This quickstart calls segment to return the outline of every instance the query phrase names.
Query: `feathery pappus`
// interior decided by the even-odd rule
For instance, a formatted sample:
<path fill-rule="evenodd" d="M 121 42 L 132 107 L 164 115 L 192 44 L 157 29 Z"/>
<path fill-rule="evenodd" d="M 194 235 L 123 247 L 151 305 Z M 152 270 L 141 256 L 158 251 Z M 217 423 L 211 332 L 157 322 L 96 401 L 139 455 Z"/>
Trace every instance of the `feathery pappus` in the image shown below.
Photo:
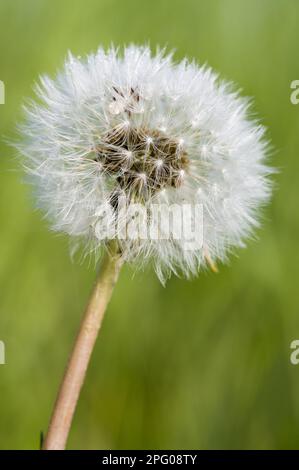
<path fill-rule="evenodd" d="M 265 139 L 265 129 L 255 120 L 249 119 L 249 100 L 240 96 L 231 84 L 223 81 L 209 68 L 186 60 L 176 63 L 171 55 L 162 50 L 153 55 L 149 48 L 132 45 L 121 50 L 112 47 L 106 51 L 102 48 L 82 59 L 69 55 L 62 69 L 53 80 L 44 75 L 36 87 L 37 99 L 26 107 L 24 123 L 20 127 L 21 139 L 17 146 L 25 158 L 26 171 L 35 191 L 38 206 L 44 210 L 53 230 L 67 233 L 75 242 L 80 241 L 85 251 L 98 253 L 102 247 L 108 247 L 111 238 L 116 238 L 126 261 L 141 265 L 151 259 L 161 280 L 171 273 L 195 274 L 199 268 L 209 265 L 213 268 L 218 260 L 225 261 L 233 248 L 243 246 L 246 239 L 258 225 L 260 208 L 267 202 L 271 193 L 271 186 L 268 176 L 272 171 L 265 163 L 268 145 Z M 176 215 L 168 225 L 163 217 L 153 218 L 150 208 L 154 205 L 179 209 L 188 206 L 200 205 L 203 209 L 200 225 L 196 224 L 194 212 L 189 212 L 191 222 L 202 234 L 202 243 L 187 246 L 183 237 L 179 237 L 181 220 Z M 110 232 L 121 212 L 119 202 L 124 197 L 128 206 L 137 204 L 145 209 L 145 216 L 139 219 L 139 230 L 144 234 L 149 225 L 156 227 L 156 237 L 143 236 L 121 237 L 118 230 Z"/>

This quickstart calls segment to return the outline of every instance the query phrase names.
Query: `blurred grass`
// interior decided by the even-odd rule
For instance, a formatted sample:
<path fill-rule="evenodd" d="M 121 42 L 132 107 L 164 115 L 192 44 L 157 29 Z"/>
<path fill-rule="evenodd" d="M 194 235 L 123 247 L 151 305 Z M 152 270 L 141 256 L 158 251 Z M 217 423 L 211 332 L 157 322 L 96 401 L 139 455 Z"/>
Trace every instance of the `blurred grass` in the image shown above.
<path fill-rule="evenodd" d="M 172 278 L 164 289 L 150 271 L 133 276 L 129 269 L 123 272 L 103 326 L 81 398 L 69 442 L 69 448 L 299 448 L 299 367 L 291 366 L 289 360 L 289 343 L 299 337 L 298 290 L 299 267 L 298 258 L 298 182 L 299 108 L 290 104 L 290 81 L 299 78 L 298 49 L 299 3 L 295 0 L 250 0 L 209 0 L 125 0 L 50 0 L 0 0 L 0 79 L 6 83 L 6 105 L 0 107 L 0 132 L 2 136 L 12 135 L 15 123 L 20 117 L 20 107 L 23 97 L 32 95 L 32 84 L 41 72 L 53 73 L 62 63 L 68 49 L 82 55 L 103 45 L 150 41 L 153 47 L 158 44 L 176 48 L 176 58 L 187 56 L 210 64 L 226 78 L 232 79 L 241 85 L 245 94 L 254 96 L 256 109 L 269 129 L 269 135 L 276 150 L 272 162 L 282 171 L 276 178 L 277 187 L 257 243 L 253 242 L 217 274 L 202 274 L 192 282 Z M 0 449 L 38 448 L 39 431 L 46 428 L 49 415 L 74 334 L 94 276 L 93 268 L 70 263 L 67 238 L 51 234 L 40 214 L 32 210 L 29 189 L 23 185 L 12 150 L 1 142 L 0 179 L 0 339 L 6 342 L 7 365 L 0 367 Z"/>

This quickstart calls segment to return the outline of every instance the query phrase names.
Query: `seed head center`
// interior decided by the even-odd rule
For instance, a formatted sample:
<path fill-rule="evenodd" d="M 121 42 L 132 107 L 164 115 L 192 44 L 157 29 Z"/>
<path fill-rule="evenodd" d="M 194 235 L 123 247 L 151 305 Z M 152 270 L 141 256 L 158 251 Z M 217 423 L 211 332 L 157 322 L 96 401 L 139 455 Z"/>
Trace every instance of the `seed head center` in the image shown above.
<path fill-rule="evenodd" d="M 141 127 L 130 127 L 115 128 L 106 134 L 97 148 L 96 160 L 101 164 L 103 172 L 115 178 L 120 188 L 124 190 L 129 194 L 148 196 L 152 195 L 163 189 L 170 187 L 177 188 L 183 184 L 184 176 L 189 164 L 189 160 L 183 144 L 183 140 L 171 138 L 167 136 L 162 132 L 158 130 L 151 130 Z"/>

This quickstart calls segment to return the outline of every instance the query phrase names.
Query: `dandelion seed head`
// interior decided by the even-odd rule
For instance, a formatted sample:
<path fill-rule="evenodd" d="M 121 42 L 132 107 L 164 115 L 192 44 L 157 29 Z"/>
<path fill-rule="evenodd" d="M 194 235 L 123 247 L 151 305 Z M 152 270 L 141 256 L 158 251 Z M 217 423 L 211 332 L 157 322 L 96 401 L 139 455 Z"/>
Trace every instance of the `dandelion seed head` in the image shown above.
<path fill-rule="evenodd" d="M 119 240 L 125 260 L 142 265 L 151 259 L 160 278 L 171 273 L 194 274 L 199 268 L 225 260 L 234 247 L 240 247 L 258 224 L 259 210 L 269 199 L 272 187 L 267 176 L 272 172 L 265 162 L 268 149 L 263 126 L 248 117 L 248 100 L 241 97 L 232 85 L 224 82 L 209 68 L 184 61 L 177 63 L 162 50 L 153 55 L 149 48 L 131 45 L 122 51 L 112 47 L 106 51 L 102 48 L 85 58 L 69 55 L 64 67 L 54 79 L 43 76 L 36 88 L 39 101 L 26 108 L 26 117 L 20 128 L 22 139 L 17 145 L 24 158 L 28 178 L 35 189 L 37 203 L 45 212 L 54 230 L 67 233 L 76 241 L 80 239 L 86 252 L 97 252 L 109 242 L 109 237 L 100 240 L 95 229 L 98 220 L 104 217 L 97 214 L 103 206 L 111 208 L 111 224 L 119 209 L 116 201 L 119 194 L 124 195 L 130 204 L 138 202 L 146 208 L 151 204 L 202 205 L 204 215 L 202 227 L 203 246 L 188 250 L 176 235 L 177 225 L 171 226 L 169 239 Z M 164 220 L 158 223 L 158 233 L 164 233 Z"/>

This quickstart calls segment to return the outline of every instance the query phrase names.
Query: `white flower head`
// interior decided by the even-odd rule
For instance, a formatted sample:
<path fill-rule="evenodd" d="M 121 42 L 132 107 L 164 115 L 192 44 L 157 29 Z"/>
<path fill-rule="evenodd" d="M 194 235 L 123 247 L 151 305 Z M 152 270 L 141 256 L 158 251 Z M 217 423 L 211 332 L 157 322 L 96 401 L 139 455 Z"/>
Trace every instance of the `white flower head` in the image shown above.
<path fill-rule="evenodd" d="M 65 232 L 76 240 L 82 240 L 85 251 L 98 253 L 113 238 L 117 238 L 125 260 L 142 265 L 151 258 L 154 263 L 157 273 L 162 278 L 171 272 L 193 274 L 201 267 L 224 259 L 233 247 L 243 246 L 246 238 L 258 224 L 257 219 L 258 211 L 270 196 L 270 185 L 267 176 L 271 171 L 265 164 L 266 145 L 263 127 L 256 122 L 248 119 L 248 100 L 240 97 L 230 84 L 219 81 L 218 76 L 208 68 L 184 61 L 176 63 L 162 50 L 153 55 L 148 47 L 137 47 L 132 45 L 120 51 L 112 47 L 106 52 L 101 48 L 83 60 L 69 55 L 63 69 L 54 80 L 43 76 L 37 88 L 39 103 L 32 103 L 26 110 L 26 119 L 21 128 L 22 140 L 18 147 L 26 159 L 26 168 L 36 192 L 38 204 L 46 213 L 54 230 Z M 179 208 L 202 206 L 202 218 L 199 225 L 194 211 L 191 215 L 191 222 L 202 235 L 201 244 L 187 244 L 183 236 L 177 236 L 179 225 L 178 211 L 165 229 L 165 217 L 154 218 L 149 209 L 153 205 Z M 145 216 L 138 217 L 139 225 L 134 237 L 122 236 L 116 220 L 123 217 L 120 201 L 123 197 L 129 207 L 135 203 L 145 209 Z M 150 225 L 156 229 L 156 237 L 148 236 L 147 230 Z"/>

